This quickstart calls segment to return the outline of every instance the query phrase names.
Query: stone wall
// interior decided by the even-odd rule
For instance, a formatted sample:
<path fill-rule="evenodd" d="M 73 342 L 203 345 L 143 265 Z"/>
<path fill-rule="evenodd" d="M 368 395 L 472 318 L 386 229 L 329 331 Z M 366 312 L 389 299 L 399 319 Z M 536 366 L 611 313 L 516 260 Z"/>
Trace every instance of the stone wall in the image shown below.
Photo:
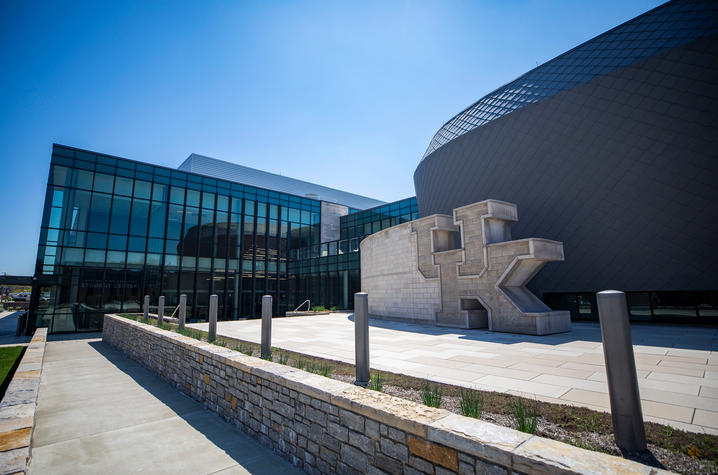
<path fill-rule="evenodd" d="M 360 243 L 361 257 L 361 289 L 370 295 L 369 302 L 369 315 L 392 317 L 435 323 L 435 314 L 441 307 L 440 283 L 438 278 L 427 278 L 418 270 L 417 243 L 417 234 L 412 227 L 412 223 L 404 223 L 373 234 Z"/>
<path fill-rule="evenodd" d="M 47 328 L 39 328 L 35 332 L 9 385 L 0 405 L 0 474 L 17 473 L 26 473 L 31 454 L 31 441 L 38 395 L 47 334 Z"/>
<path fill-rule="evenodd" d="M 254 437 L 309 473 L 404 473 L 408 474 L 483 473 L 659 473 L 651 468 L 619 458 L 585 450 L 426 406 L 246 355 L 113 315 L 105 315 L 103 340 L 139 362 L 171 384 Z"/>

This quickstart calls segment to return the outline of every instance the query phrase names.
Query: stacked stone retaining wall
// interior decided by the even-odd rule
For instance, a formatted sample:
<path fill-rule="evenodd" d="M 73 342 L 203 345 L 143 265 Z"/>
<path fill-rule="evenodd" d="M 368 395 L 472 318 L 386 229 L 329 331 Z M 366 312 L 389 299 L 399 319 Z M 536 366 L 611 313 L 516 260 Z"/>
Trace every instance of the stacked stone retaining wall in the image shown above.
<path fill-rule="evenodd" d="M 310 473 L 404 473 L 408 474 L 481 473 L 507 474 L 522 473 L 658 473 L 655 469 L 620 458 L 586 450 L 451 413 L 313 374 L 291 367 L 247 356 L 241 353 L 113 315 L 105 315 L 103 340 L 131 357 L 179 389 L 282 455 L 296 466 Z"/>
<path fill-rule="evenodd" d="M 47 328 L 39 328 L 35 332 L 10 383 L 0 404 L 0 474 L 21 473 L 26 473 L 31 455 L 31 446 L 34 423 L 47 335 Z"/>

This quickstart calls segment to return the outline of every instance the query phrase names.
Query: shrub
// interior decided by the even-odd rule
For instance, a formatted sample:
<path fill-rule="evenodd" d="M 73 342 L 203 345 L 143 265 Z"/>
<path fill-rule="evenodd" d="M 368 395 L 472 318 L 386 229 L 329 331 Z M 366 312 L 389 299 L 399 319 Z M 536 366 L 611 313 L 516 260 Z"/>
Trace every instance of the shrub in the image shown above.
<path fill-rule="evenodd" d="M 462 415 L 479 419 L 481 416 L 483 411 L 484 403 L 483 395 L 479 392 L 474 390 L 461 390 L 460 399 L 460 407 Z"/>
<path fill-rule="evenodd" d="M 267 355 L 260 355 L 261 359 L 269 361 L 273 361 L 273 354 L 271 349 Z"/>
<path fill-rule="evenodd" d="M 442 390 L 438 387 L 432 387 L 427 380 L 422 383 L 421 394 L 422 400 L 425 405 L 430 407 L 434 407 L 438 408 L 440 406 L 442 398 Z"/>
<path fill-rule="evenodd" d="M 284 350 L 280 350 L 279 353 L 279 358 L 278 362 L 281 364 L 286 365 L 289 359 L 289 357 L 288 352 Z"/>
<path fill-rule="evenodd" d="M 367 385 L 367 389 L 376 391 L 381 392 L 383 387 L 383 377 L 381 373 L 377 372 L 371 374 L 369 381 Z"/>
<path fill-rule="evenodd" d="M 512 406 L 513 417 L 516 429 L 525 433 L 534 434 L 537 426 L 538 414 L 535 406 L 525 403 L 523 399 L 517 397 Z"/>
<path fill-rule="evenodd" d="M 314 306 L 313 308 L 312 306 L 312 311 L 315 312 L 322 312 L 326 311 L 326 307 L 324 306 Z"/>
<path fill-rule="evenodd" d="M 334 312 L 338 311 L 338 307 L 336 306 L 332 306 L 330 309 L 330 311 Z"/>

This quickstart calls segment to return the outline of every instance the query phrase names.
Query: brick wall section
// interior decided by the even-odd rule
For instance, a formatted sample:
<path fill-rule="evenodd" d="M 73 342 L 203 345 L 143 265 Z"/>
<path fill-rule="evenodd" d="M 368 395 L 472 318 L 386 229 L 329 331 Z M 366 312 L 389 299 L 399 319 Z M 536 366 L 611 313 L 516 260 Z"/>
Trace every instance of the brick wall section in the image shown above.
<path fill-rule="evenodd" d="M 31 441 L 40 382 L 41 373 L 47 335 L 47 328 L 41 328 L 36 330 L 9 385 L 0 405 L 0 474 L 17 473 L 26 473 L 31 454 Z"/>
<path fill-rule="evenodd" d="M 484 473 L 659 473 L 651 468 L 619 458 L 588 451 L 426 406 L 246 355 L 113 315 L 105 315 L 103 340 L 142 364 L 181 391 L 186 393 L 309 473 L 404 474 Z"/>

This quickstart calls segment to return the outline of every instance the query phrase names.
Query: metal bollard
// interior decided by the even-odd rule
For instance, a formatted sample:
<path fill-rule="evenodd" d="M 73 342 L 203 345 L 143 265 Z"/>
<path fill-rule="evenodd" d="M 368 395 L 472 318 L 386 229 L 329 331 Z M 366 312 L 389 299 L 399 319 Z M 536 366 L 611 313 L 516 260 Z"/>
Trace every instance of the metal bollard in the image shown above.
<path fill-rule="evenodd" d="M 161 327 L 163 323 L 164 310 L 165 298 L 164 296 L 160 296 L 158 300 L 157 327 Z"/>
<path fill-rule="evenodd" d="M 185 328 L 186 318 L 186 302 L 187 298 L 186 294 L 181 294 L 179 300 L 179 305 L 178 326 L 181 331 Z"/>
<path fill-rule="evenodd" d="M 597 293 L 597 300 L 602 338 L 615 440 L 618 447 L 624 450 L 633 452 L 646 451 L 646 439 L 630 329 L 628 309 L 624 292 L 608 290 Z"/>
<path fill-rule="evenodd" d="M 149 295 L 145 295 L 144 300 L 144 304 L 143 308 L 144 314 L 144 320 L 148 320 L 149 318 L 149 313 L 150 297 Z"/>
<path fill-rule="evenodd" d="M 272 295 L 264 295 L 262 298 L 262 310 L 261 333 L 261 358 L 269 358 L 271 355 L 271 336 L 272 314 Z"/>
<path fill-rule="evenodd" d="M 356 380 L 354 384 L 365 387 L 368 383 L 370 378 L 369 355 L 369 340 L 368 317 L 368 293 L 359 292 L 354 295 L 355 345 L 355 356 Z"/>
<path fill-rule="evenodd" d="M 218 300 L 218 296 L 215 294 L 211 294 L 209 302 L 209 320 L 208 341 L 212 342 L 216 339 L 217 331 L 217 318 Z"/>

